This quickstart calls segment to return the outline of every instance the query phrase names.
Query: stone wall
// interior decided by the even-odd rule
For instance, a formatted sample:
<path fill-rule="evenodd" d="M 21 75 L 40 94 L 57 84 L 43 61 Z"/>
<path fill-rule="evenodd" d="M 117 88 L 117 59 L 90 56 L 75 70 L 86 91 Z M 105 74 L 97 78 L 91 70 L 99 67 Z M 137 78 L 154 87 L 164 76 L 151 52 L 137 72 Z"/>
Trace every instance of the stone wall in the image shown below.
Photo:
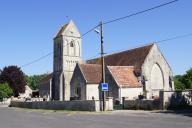
<path fill-rule="evenodd" d="M 126 97 L 126 99 L 131 99 L 129 100 L 134 99 L 138 99 L 138 95 L 142 94 L 143 92 L 143 88 L 141 87 L 137 87 L 139 88 L 120 88 L 120 92 L 121 96 L 120 98 L 122 99 L 122 97 Z"/>
<path fill-rule="evenodd" d="M 94 100 L 99 100 L 99 85 L 97 84 L 87 84 L 86 87 L 86 100 L 92 100 L 93 96 L 94 98 Z"/>
<path fill-rule="evenodd" d="M 13 107 L 27 108 L 34 109 L 42 109 L 59 110 L 69 110 L 86 111 L 96 111 L 96 112 L 100 111 L 100 101 L 98 100 L 88 100 L 80 101 L 82 100 L 77 100 L 75 101 L 41 101 L 31 102 L 15 101 L 11 101 L 10 106 Z M 106 101 L 106 110 L 113 110 L 113 103 L 111 99 L 110 99 Z"/>
<path fill-rule="evenodd" d="M 157 100 L 125 100 L 123 106 L 124 109 L 137 110 L 156 110 L 160 109 L 160 102 Z"/>
<path fill-rule="evenodd" d="M 76 91 L 77 88 L 81 88 L 81 96 L 78 98 L 81 100 L 87 100 L 86 97 L 86 81 L 83 76 L 78 65 L 78 63 L 75 68 L 74 73 L 73 75 L 70 83 L 71 85 L 70 92 L 71 90 L 71 97 L 73 97 L 77 96 Z"/>
<path fill-rule="evenodd" d="M 161 109 L 180 109 L 185 108 L 191 106 L 192 106 L 192 90 L 186 90 L 182 91 L 160 91 L 160 97 L 161 105 Z"/>

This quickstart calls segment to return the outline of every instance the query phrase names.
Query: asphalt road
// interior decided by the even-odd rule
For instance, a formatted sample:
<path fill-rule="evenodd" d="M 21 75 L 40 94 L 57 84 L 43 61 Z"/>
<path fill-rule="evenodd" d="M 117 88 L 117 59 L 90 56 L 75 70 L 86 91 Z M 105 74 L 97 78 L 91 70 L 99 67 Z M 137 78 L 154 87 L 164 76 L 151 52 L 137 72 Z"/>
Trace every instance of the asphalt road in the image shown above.
<path fill-rule="evenodd" d="M 0 128 L 192 128 L 192 117 L 189 116 L 185 116 L 181 114 L 169 114 L 153 112 L 139 111 L 119 111 L 103 113 L 80 112 L 55 112 L 39 110 L 40 111 L 34 110 L 36 111 L 30 110 L 18 109 L 14 108 L 0 107 Z"/>

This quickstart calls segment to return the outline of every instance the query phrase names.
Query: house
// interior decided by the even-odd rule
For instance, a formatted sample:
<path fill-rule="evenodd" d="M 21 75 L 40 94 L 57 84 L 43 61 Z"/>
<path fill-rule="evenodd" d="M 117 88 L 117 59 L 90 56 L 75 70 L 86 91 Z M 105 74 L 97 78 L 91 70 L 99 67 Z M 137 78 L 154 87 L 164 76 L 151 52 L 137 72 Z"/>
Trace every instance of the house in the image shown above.
<path fill-rule="evenodd" d="M 33 92 L 31 88 L 27 85 L 25 87 L 25 92 L 24 93 L 20 93 L 19 96 L 19 97 L 24 98 L 28 98 L 32 96 L 32 92 Z"/>

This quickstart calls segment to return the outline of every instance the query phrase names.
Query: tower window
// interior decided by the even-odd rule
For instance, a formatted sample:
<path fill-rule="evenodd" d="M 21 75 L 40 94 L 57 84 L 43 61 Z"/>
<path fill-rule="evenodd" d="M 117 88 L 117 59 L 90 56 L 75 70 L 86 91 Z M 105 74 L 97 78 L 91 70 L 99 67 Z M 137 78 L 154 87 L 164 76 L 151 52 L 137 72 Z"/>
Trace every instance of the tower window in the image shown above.
<path fill-rule="evenodd" d="M 71 40 L 70 47 L 74 47 L 74 45 L 73 40 L 72 42 Z"/>
<path fill-rule="evenodd" d="M 169 86 L 172 90 L 172 79 L 173 78 L 169 77 Z"/>

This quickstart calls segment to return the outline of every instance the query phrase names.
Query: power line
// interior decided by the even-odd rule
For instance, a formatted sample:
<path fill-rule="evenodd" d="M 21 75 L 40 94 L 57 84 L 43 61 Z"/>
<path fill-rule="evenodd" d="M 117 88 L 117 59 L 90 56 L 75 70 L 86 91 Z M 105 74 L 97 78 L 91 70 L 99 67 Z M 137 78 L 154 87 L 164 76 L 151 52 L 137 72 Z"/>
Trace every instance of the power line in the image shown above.
<path fill-rule="evenodd" d="M 188 34 L 186 34 L 173 37 L 164 39 L 162 40 L 157 41 L 156 43 L 160 43 L 165 42 L 172 40 L 174 40 L 178 39 L 192 36 L 192 33 Z"/>
<path fill-rule="evenodd" d="M 44 59 L 49 56 L 53 54 L 53 52 L 51 52 L 43 56 L 39 57 L 39 58 L 25 64 L 20 67 L 22 68 L 28 66 L 41 60 Z M 81 38 L 82 38 L 88 34 L 88 33 L 92 31 L 96 28 L 98 27 L 98 25 L 94 27 L 93 27 L 83 34 L 82 34 Z M 62 47 L 65 47 L 69 45 L 70 43 L 67 44 Z M 76 43 L 75 41 L 77 40 L 77 39 L 73 41 Z"/>
<path fill-rule="evenodd" d="M 141 14 L 146 12 L 151 11 L 158 8 L 171 4 L 176 2 L 180 0 L 174 0 L 157 6 L 155 6 L 151 8 L 141 11 L 135 13 L 125 16 L 111 20 L 103 23 L 104 25 L 107 24 L 114 22 L 118 22 L 117 21 L 132 17 L 136 15 Z"/>
<path fill-rule="evenodd" d="M 117 22 L 117 21 L 132 17 L 146 12 L 159 8 L 165 6 L 176 2 L 180 0 L 174 0 L 157 6 L 155 6 L 151 8 L 141 11 L 135 13 L 122 17 L 114 19 L 109 21 L 103 22 L 103 25 L 108 24 L 113 22 Z M 54 53 L 52 52 L 49 53 L 39 58 L 28 63 L 21 66 L 21 67 L 25 67 L 32 64 L 37 62 L 51 55 L 52 54 Z M 82 34 L 81 38 L 82 38 L 86 35 L 91 32 L 100 25 L 97 25 L 93 27 L 83 34 Z M 69 45 L 71 43 L 68 43 L 68 44 L 63 47 L 65 47 Z"/>
<path fill-rule="evenodd" d="M 43 56 L 42 56 L 39 58 L 32 61 L 21 66 L 21 68 L 25 67 L 32 64 L 37 62 L 51 55 L 52 54 L 54 53 L 52 52 L 51 52 L 47 54 Z"/>
<path fill-rule="evenodd" d="M 187 34 L 181 35 L 180 35 L 168 38 L 163 39 L 158 41 L 153 41 L 154 43 L 161 44 L 169 41 L 178 39 L 192 36 L 192 33 Z M 121 49 L 119 50 L 115 50 L 107 52 L 107 55 L 120 52 L 127 50 L 128 49 Z M 99 54 L 88 58 L 87 60 L 96 59 L 94 58 L 98 57 Z M 136 48 L 144 46 L 151 44 L 152 43 L 147 43 L 145 44 L 144 44 L 136 46 Z"/>

